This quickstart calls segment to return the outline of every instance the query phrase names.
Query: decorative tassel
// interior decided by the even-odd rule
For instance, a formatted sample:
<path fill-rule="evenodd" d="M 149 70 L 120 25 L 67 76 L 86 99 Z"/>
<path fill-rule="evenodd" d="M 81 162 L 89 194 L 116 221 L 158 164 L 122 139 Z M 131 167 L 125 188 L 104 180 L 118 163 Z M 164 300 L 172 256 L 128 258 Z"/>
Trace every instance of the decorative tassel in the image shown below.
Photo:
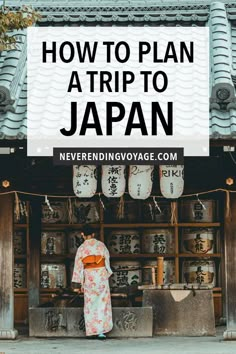
<path fill-rule="evenodd" d="M 171 224 L 175 224 L 177 223 L 176 212 L 176 202 L 171 202 Z"/>
<path fill-rule="evenodd" d="M 23 211 L 25 216 L 27 217 L 28 215 L 27 207 L 26 202 L 23 202 Z"/>
<path fill-rule="evenodd" d="M 225 215 L 226 219 L 230 219 L 231 218 L 231 214 L 230 201 L 230 192 L 228 191 L 226 191 L 226 208 Z"/>
<path fill-rule="evenodd" d="M 118 208 L 117 215 L 118 220 L 120 220 L 124 219 L 124 197 L 122 196 L 121 195 Z"/>
<path fill-rule="evenodd" d="M 15 192 L 15 213 L 17 222 L 19 219 L 20 221 L 20 200 L 19 200 L 17 192 Z"/>
<path fill-rule="evenodd" d="M 162 212 L 154 196 L 153 198 L 153 202 L 155 206 L 155 208 L 159 211 L 160 215 Z"/>
<path fill-rule="evenodd" d="M 102 206 L 103 210 L 105 210 L 105 207 L 103 202 L 101 198 L 101 193 L 99 193 L 99 200 Z"/>
<path fill-rule="evenodd" d="M 94 208 L 96 209 L 94 211 L 95 215 L 95 220 L 98 221 L 99 221 L 100 218 L 99 215 L 96 205 Z"/>
<path fill-rule="evenodd" d="M 206 209 L 206 207 L 205 206 L 199 198 L 197 193 L 196 195 L 197 199 L 197 200 L 201 205 L 202 206 L 205 211 Z"/>
<path fill-rule="evenodd" d="M 51 206 L 49 201 L 47 197 L 47 195 L 45 195 L 45 205 L 46 203 L 48 207 L 51 212 L 53 212 L 53 208 Z"/>
<path fill-rule="evenodd" d="M 154 219 L 153 211 L 151 203 L 147 204 L 149 205 L 149 209 L 152 222 Z"/>
<path fill-rule="evenodd" d="M 73 210 L 72 205 L 71 198 L 68 198 L 67 209 L 68 207 L 68 218 L 69 224 L 72 224 L 73 222 Z"/>

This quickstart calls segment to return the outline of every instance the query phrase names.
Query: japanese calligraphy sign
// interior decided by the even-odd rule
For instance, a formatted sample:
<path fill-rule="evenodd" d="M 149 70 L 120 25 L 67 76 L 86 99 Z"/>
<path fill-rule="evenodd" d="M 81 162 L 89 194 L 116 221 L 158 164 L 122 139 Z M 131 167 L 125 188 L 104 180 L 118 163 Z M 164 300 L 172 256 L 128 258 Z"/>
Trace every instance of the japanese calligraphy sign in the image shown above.
<path fill-rule="evenodd" d="M 214 229 L 210 228 L 204 228 L 198 229 L 194 228 L 196 229 L 185 229 L 183 230 L 182 243 L 182 251 L 185 252 L 189 253 L 198 254 L 213 253 L 214 243 Z"/>
<path fill-rule="evenodd" d="M 211 260 L 199 260 L 197 261 L 184 261 L 183 264 L 183 280 L 184 280 L 188 283 L 208 284 L 213 286 L 214 287 L 216 283 L 216 279 L 215 262 Z"/>
<path fill-rule="evenodd" d="M 143 241 L 143 252 L 146 253 L 153 253 L 158 254 L 173 253 L 174 249 L 174 239 L 172 230 L 168 229 L 147 229 L 149 230 L 144 230 L 142 239 Z"/>
<path fill-rule="evenodd" d="M 140 253 L 140 237 L 139 233 L 135 230 L 115 230 L 117 231 L 112 231 L 110 235 L 109 236 L 108 243 L 108 247 L 110 252 L 116 254 L 131 254 L 136 253 L 136 254 Z"/>

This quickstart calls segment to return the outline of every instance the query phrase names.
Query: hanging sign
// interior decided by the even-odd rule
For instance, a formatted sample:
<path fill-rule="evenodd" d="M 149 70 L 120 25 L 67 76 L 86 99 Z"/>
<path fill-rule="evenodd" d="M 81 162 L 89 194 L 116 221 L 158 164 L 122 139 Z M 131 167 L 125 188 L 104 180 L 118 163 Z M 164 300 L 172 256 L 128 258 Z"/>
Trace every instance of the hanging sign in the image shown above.
<path fill-rule="evenodd" d="M 124 194 L 125 190 L 126 183 L 125 176 L 125 165 L 103 165 L 102 168 L 102 190 L 103 194 L 107 197 L 115 197 L 119 198 L 120 197 Z"/>
<path fill-rule="evenodd" d="M 178 198 L 182 195 L 184 188 L 184 166 L 182 165 L 160 165 L 159 169 L 160 175 L 160 189 L 162 194 L 165 198 L 169 198 L 174 199 Z"/>
<path fill-rule="evenodd" d="M 93 197 L 96 192 L 97 188 L 97 170 L 95 165 L 74 165 L 73 168 L 73 189 L 76 196 L 82 198 L 88 198 Z"/>
<path fill-rule="evenodd" d="M 148 165 L 131 165 L 129 169 L 129 173 L 128 188 L 130 196 L 135 199 L 147 199 L 150 195 L 152 190 L 153 180 L 153 174 L 154 166 Z"/>

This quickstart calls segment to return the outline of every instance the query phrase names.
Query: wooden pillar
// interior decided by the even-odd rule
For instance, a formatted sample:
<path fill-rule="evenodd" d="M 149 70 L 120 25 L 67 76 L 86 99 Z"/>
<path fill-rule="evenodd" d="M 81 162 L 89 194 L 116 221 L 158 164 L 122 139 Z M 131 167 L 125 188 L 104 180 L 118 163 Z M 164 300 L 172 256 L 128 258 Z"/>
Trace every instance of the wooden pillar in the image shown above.
<path fill-rule="evenodd" d="M 225 226 L 225 267 L 226 289 L 226 312 L 227 328 L 224 334 L 224 340 L 236 340 L 236 283 L 235 279 L 236 269 L 236 196 L 233 192 L 230 195 L 230 205 L 231 215 L 228 215 L 226 209 Z"/>
<path fill-rule="evenodd" d="M 29 307 L 35 307 L 39 305 L 40 301 L 40 263 L 41 241 L 41 205 L 40 201 L 36 199 L 30 202 L 30 229 L 29 236 L 30 234 L 29 241 L 29 279 L 28 283 L 29 289 Z"/>
<path fill-rule="evenodd" d="M 13 195 L 9 194 L 0 197 L 0 339 L 15 339 L 18 333 L 14 328 L 14 290 L 13 279 L 14 263 L 13 240 L 13 201 L 14 203 Z"/>

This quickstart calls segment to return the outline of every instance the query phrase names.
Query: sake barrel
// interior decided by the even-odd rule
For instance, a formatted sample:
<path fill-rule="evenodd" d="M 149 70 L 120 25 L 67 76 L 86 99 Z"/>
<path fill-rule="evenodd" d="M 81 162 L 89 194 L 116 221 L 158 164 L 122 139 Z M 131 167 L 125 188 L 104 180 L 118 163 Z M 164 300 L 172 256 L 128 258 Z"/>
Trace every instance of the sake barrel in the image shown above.
<path fill-rule="evenodd" d="M 60 231 L 49 231 L 45 232 L 41 232 L 41 253 L 44 255 L 61 255 L 66 253 L 65 240 L 65 233 Z"/>
<path fill-rule="evenodd" d="M 65 202 L 50 202 L 51 210 L 48 205 L 44 203 L 42 205 L 42 215 L 41 219 L 42 223 L 62 223 L 67 222 L 68 218 L 67 216 L 67 212 Z"/>
<path fill-rule="evenodd" d="M 214 250 L 214 236 L 215 230 L 211 228 L 201 228 L 197 229 L 195 228 L 192 228 L 188 229 L 183 229 L 182 240 L 182 252 L 190 253 L 195 254 L 212 254 Z"/>
<path fill-rule="evenodd" d="M 81 235 L 81 231 L 79 230 L 73 230 L 75 231 L 70 231 L 68 234 L 68 249 L 70 254 L 74 254 L 76 253 L 78 248 L 83 242 L 84 241 Z"/>
<path fill-rule="evenodd" d="M 18 230 L 14 232 L 13 240 L 14 252 L 15 255 L 20 254 L 26 254 L 26 236 L 25 231 Z"/>
<path fill-rule="evenodd" d="M 27 287 L 26 280 L 26 264 L 22 263 L 15 263 L 14 266 L 14 288 L 25 288 Z"/>
<path fill-rule="evenodd" d="M 114 198 L 114 197 L 118 198 L 122 196 L 124 194 L 126 185 L 125 174 L 125 165 L 103 165 L 102 168 L 102 178 L 101 182 L 102 186 L 102 191 L 105 196 L 110 198 Z"/>
<path fill-rule="evenodd" d="M 131 222 L 129 223 L 137 222 L 138 218 L 138 212 L 139 214 L 138 206 L 137 202 L 124 200 L 122 201 L 117 201 L 113 199 L 112 201 L 107 201 L 105 210 L 104 211 L 104 216 L 105 222 L 109 223 L 116 222 Z"/>
<path fill-rule="evenodd" d="M 66 287 L 66 271 L 65 264 L 41 264 L 41 287 L 44 288 L 51 288 Z"/>
<path fill-rule="evenodd" d="M 216 204 L 214 200 L 202 200 L 201 203 L 199 201 L 195 200 L 185 200 L 181 202 L 181 219 L 186 222 L 213 222 L 215 218 L 216 212 L 215 208 Z"/>
<path fill-rule="evenodd" d="M 107 243 L 110 253 L 119 254 L 135 254 L 140 253 L 140 237 L 139 233 L 135 230 L 115 230 L 110 233 L 108 239 Z"/>
<path fill-rule="evenodd" d="M 155 284 L 157 277 L 157 261 L 151 260 L 143 262 L 142 275 L 142 282 L 144 285 Z M 164 260 L 164 269 L 163 280 L 164 284 L 174 283 L 175 281 L 175 265 L 174 260 Z"/>
<path fill-rule="evenodd" d="M 159 210 L 152 201 L 151 203 L 144 203 L 142 208 L 143 216 L 145 222 L 160 222 L 158 223 L 170 222 L 171 218 L 171 208 L 170 203 L 168 203 L 158 202 Z"/>
<path fill-rule="evenodd" d="M 134 199 L 147 199 L 150 195 L 152 190 L 153 180 L 153 174 L 154 166 L 148 165 L 130 165 L 129 170 L 128 188 L 130 196 Z"/>
<path fill-rule="evenodd" d="M 75 223 L 83 224 L 84 223 L 95 223 L 99 221 L 99 212 L 98 214 L 99 207 L 98 203 L 93 201 L 89 202 L 82 202 L 76 201 L 73 206 L 73 217 L 72 221 Z"/>
<path fill-rule="evenodd" d="M 140 262 L 134 261 L 119 261 L 115 262 L 112 262 L 111 265 L 112 268 L 114 273 L 113 274 L 110 278 L 110 286 L 113 287 L 122 287 L 132 285 L 136 285 L 141 283 L 141 266 Z"/>
<path fill-rule="evenodd" d="M 188 283 L 209 284 L 215 286 L 216 282 L 216 276 L 215 263 L 213 260 L 209 260 L 201 259 L 202 260 L 197 260 L 185 261 L 184 260 L 182 269 L 183 275 L 183 281 L 187 282 Z"/>
<path fill-rule="evenodd" d="M 174 252 L 174 243 L 173 230 L 171 229 L 164 228 L 162 229 L 147 229 L 143 231 L 142 240 L 142 252 L 145 253 L 155 253 L 159 254 L 172 253 Z"/>
<path fill-rule="evenodd" d="M 97 169 L 95 165 L 74 165 L 73 168 L 73 189 L 76 196 L 80 198 L 89 198 L 93 197 L 96 192 L 97 188 Z"/>

